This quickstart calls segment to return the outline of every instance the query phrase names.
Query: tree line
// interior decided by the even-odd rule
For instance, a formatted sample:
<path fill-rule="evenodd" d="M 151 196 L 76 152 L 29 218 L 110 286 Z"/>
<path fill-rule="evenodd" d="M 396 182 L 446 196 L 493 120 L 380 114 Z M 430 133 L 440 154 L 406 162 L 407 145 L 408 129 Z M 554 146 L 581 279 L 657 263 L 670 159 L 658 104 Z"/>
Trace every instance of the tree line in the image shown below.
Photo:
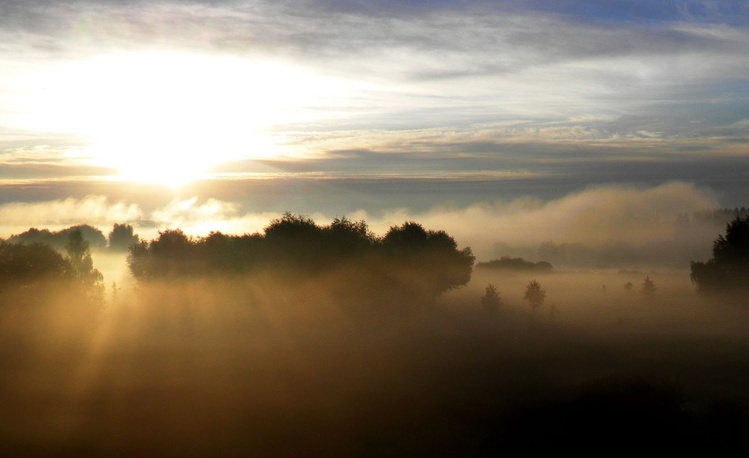
<path fill-rule="evenodd" d="M 85 224 L 73 226 L 57 231 L 46 229 L 31 228 L 22 233 L 11 235 L 6 241 L 15 244 L 27 244 L 40 243 L 61 250 L 65 250 L 72 233 L 79 230 L 82 237 L 91 249 L 108 249 L 112 251 L 123 252 L 127 251 L 130 245 L 138 242 L 139 238 L 135 233 L 132 225 L 124 223 L 115 223 L 106 237 L 103 232 L 92 226 Z"/>
<path fill-rule="evenodd" d="M 66 232 L 67 240 L 64 247 L 66 256 L 51 246 L 40 242 L 24 243 L 16 243 L 0 240 L 0 292 L 49 286 L 61 286 L 72 292 L 80 293 L 82 299 L 99 304 L 103 301 L 104 286 L 102 273 L 94 268 L 89 243 L 84 238 L 81 228 L 75 228 Z"/>
<path fill-rule="evenodd" d="M 692 261 L 690 266 L 691 270 L 690 278 L 695 283 L 700 291 L 705 292 L 749 293 L 749 216 L 737 217 L 727 225 L 725 235 L 721 235 L 713 242 L 712 251 L 712 258 L 705 262 Z"/>
<path fill-rule="evenodd" d="M 455 240 L 443 230 L 427 230 L 420 224 L 412 221 L 391 227 L 384 236 L 376 236 L 364 221 L 353 221 L 346 218 L 336 218 L 330 224 L 322 226 L 304 216 L 285 213 L 282 217 L 272 220 L 262 233 L 230 235 L 215 231 L 204 237 L 191 237 L 178 229 L 161 231 L 156 239 L 131 245 L 127 260 L 132 277 L 142 282 L 202 277 L 207 275 L 228 276 L 259 272 L 272 272 L 292 281 L 336 274 L 347 293 L 366 291 L 376 294 L 390 292 L 406 293 L 414 299 L 431 299 L 444 292 L 469 283 L 475 258 L 469 248 L 459 249 Z"/>

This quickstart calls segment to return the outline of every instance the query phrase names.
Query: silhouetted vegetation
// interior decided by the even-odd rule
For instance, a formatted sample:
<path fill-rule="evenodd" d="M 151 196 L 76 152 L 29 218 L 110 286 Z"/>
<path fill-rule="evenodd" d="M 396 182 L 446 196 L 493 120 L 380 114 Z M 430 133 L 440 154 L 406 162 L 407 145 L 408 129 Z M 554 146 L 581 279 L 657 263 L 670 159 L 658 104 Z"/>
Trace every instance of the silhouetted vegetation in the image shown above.
<path fill-rule="evenodd" d="M 15 288 L 22 288 L 37 284 L 48 282 L 59 282 L 73 279 L 73 268 L 69 260 L 65 258 L 57 251 L 48 245 L 40 243 L 12 243 L 0 240 L 0 289 Z"/>
<path fill-rule="evenodd" d="M 505 269 L 508 270 L 526 271 L 537 272 L 550 272 L 553 268 L 552 264 L 544 261 L 536 262 L 527 261 L 521 257 L 514 258 L 507 256 L 502 256 L 500 259 L 487 262 L 478 263 L 475 267 L 479 268 L 501 270 Z"/>
<path fill-rule="evenodd" d="M 69 233 L 69 238 L 66 248 L 68 256 L 68 260 L 72 269 L 72 277 L 80 286 L 87 295 L 90 300 L 100 304 L 103 300 L 104 287 L 102 274 L 95 268 L 94 269 L 88 242 L 83 237 L 82 231 L 78 228 Z"/>
<path fill-rule="evenodd" d="M 88 243 L 91 248 L 105 248 L 107 241 L 102 232 L 96 228 L 89 225 L 83 224 L 56 231 L 51 231 L 48 229 L 43 229 L 31 228 L 23 233 L 10 236 L 7 240 L 12 243 L 40 243 L 48 245 L 61 251 L 65 250 L 71 233 L 77 230 L 81 232 L 83 239 Z"/>
<path fill-rule="evenodd" d="M 647 275 L 641 286 L 641 293 L 644 297 L 648 298 L 652 298 L 656 294 L 657 288 L 654 281 Z"/>
<path fill-rule="evenodd" d="M 337 219 L 324 227 L 303 216 L 288 214 L 270 222 L 262 234 L 190 236 L 177 229 L 162 231 L 155 239 L 130 245 L 129 266 L 139 286 L 112 284 L 112 307 L 70 307 L 81 300 L 80 289 L 98 284 L 89 246 L 75 230 L 66 242 L 66 256 L 45 245 L 0 243 L 0 280 L 18 288 L 0 288 L 0 349 L 0 456 L 201 456 L 251 454 L 262 456 L 502 456 L 575 450 L 585 455 L 604 452 L 683 451 L 726 454 L 749 435 L 749 395 L 747 391 L 747 309 L 702 306 L 683 272 L 658 274 L 657 308 L 638 304 L 636 291 L 652 279 L 645 271 L 559 272 L 541 279 L 550 292 L 549 312 L 528 319 L 526 301 L 534 311 L 545 303 L 546 292 L 538 281 L 487 269 L 475 273 L 474 285 L 442 296 L 434 313 L 407 316 L 383 314 L 372 319 L 355 319 L 332 304 L 367 304 L 372 297 L 407 308 L 469 281 L 473 256 L 442 231 L 429 231 L 413 221 L 392 227 L 381 237 L 372 233 L 365 222 Z M 47 307 L 23 307 L 17 299 L 31 296 L 46 279 L 56 279 L 61 292 L 36 299 Z M 501 319 L 489 316 L 501 307 Z M 679 276 L 679 293 L 671 283 Z M 486 313 L 477 313 L 477 298 Z"/>
<path fill-rule="evenodd" d="M 474 258 L 469 248 L 458 249 L 456 241 L 443 231 L 426 230 L 419 223 L 407 222 L 400 226 L 394 226 L 381 238 L 374 236 L 364 221 L 351 221 L 345 218 L 336 219 L 327 226 L 319 226 L 312 219 L 287 213 L 280 218 L 271 221 L 262 234 L 228 235 L 217 232 L 198 238 L 189 237 L 179 229 L 162 231 L 157 238 L 149 242 L 142 241 L 131 246 L 127 261 L 132 275 L 139 281 L 163 280 L 221 275 L 236 275 L 261 272 L 274 272 L 292 281 L 325 276 L 334 271 L 341 279 L 332 294 L 374 296 L 386 296 L 392 294 L 429 300 L 444 292 L 467 284 L 470 279 Z"/>
<path fill-rule="evenodd" d="M 501 304 L 501 298 L 496 288 L 493 284 L 489 284 L 486 288 L 484 294 L 481 299 L 481 304 L 482 308 L 486 313 L 490 314 L 494 314 L 498 311 Z"/>
<path fill-rule="evenodd" d="M 103 299 L 103 278 L 101 273 L 94 268 L 88 244 L 83 238 L 82 232 L 78 227 L 68 232 L 67 257 L 63 255 L 51 246 L 39 242 L 29 243 L 13 243 L 0 241 L 0 292 L 17 291 L 21 290 L 25 292 L 26 298 L 30 300 L 53 289 L 64 291 L 71 297 L 77 297 L 87 303 L 101 303 Z"/>
<path fill-rule="evenodd" d="M 115 251 L 127 251 L 131 245 L 139 243 L 139 237 L 134 232 L 133 225 L 115 223 L 107 238 L 109 249 Z"/>
<path fill-rule="evenodd" d="M 524 294 L 523 299 L 527 301 L 531 308 L 532 312 L 535 312 L 539 307 L 543 305 L 546 297 L 546 292 L 541 286 L 539 282 L 535 280 L 531 280 L 527 285 Z"/>
<path fill-rule="evenodd" d="M 749 217 L 749 210 L 745 207 L 735 207 L 734 209 L 726 208 L 706 210 L 695 212 L 692 215 L 691 222 L 707 222 L 723 226 L 738 218 L 745 218 Z M 680 215 L 678 221 L 682 223 L 682 225 L 689 224 L 691 219 L 686 215 Z"/>
<path fill-rule="evenodd" d="M 732 292 L 740 291 L 745 292 L 749 291 L 749 216 L 738 217 L 727 225 L 725 235 L 720 235 L 713 243 L 712 253 L 713 257 L 706 262 L 691 262 L 691 273 L 690 277 L 700 291 L 707 292 Z"/>

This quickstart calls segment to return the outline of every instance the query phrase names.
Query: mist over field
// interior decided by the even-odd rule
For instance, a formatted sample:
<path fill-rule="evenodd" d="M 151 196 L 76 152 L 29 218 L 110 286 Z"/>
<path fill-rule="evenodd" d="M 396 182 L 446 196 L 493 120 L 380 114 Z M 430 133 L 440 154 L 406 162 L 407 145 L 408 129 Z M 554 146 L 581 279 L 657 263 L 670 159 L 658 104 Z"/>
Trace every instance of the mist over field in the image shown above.
<path fill-rule="evenodd" d="M 0 457 L 475 457 L 562 455 L 730 456 L 745 448 L 749 432 L 749 55 L 749 3 L 745 0 L 504 0 L 0 0 Z"/>
<path fill-rule="evenodd" d="M 184 455 L 347 456 L 485 456 L 573 449 L 592 454 L 603 443 L 616 443 L 618 450 L 635 452 L 645 446 L 653 450 L 725 452 L 743 440 L 749 428 L 748 360 L 749 336 L 744 330 L 749 314 L 740 296 L 698 294 L 686 268 L 556 268 L 545 272 L 474 267 L 469 283 L 446 290 L 430 301 L 419 285 L 440 271 L 440 262 L 387 261 L 365 251 L 355 264 L 309 252 L 290 264 L 250 264 L 246 273 L 191 273 L 226 261 L 203 257 L 202 247 L 277 240 L 302 248 L 316 243 L 301 234 L 324 234 L 338 226 L 316 226 L 309 220 L 289 214 L 267 226 L 264 237 L 190 239 L 178 232 L 165 232 L 143 247 L 139 258 L 102 249 L 92 251 L 95 267 L 104 273 L 103 304 L 90 304 L 64 286 L 4 290 L 0 311 L 1 385 L 0 440 L 4 454 L 34 456 Z M 414 242 L 392 236 L 410 234 L 415 226 L 402 225 L 387 232 L 397 254 Z M 526 286 L 535 279 L 546 294 L 537 308 L 529 306 Z M 138 258 L 153 278 L 134 279 L 126 266 Z M 499 292 L 495 309 L 488 310 L 483 299 L 488 284 Z M 371 240 L 360 224 L 339 220 L 338 225 Z M 170 261 L 190 246 L 198 251 L 176 264 Z M 309 231 L 287 238 L 294 226 Z M 307 255 L 317 256 L 317 264 L 306 264 Z M 550 214 L 555 205 L 535 207 Z M 415 232 L 426 237 L 438 232 Z"/>

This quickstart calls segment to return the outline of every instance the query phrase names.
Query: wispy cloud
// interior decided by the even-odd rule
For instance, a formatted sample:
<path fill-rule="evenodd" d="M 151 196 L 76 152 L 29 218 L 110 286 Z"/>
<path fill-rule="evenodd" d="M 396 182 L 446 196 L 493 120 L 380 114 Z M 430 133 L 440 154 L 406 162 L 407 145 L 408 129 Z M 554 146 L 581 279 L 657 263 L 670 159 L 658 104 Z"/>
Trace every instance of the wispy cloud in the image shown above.
<path fill-rule="evenodd" d="M 143 212 L 137 204 L 124 202 L 109 202 L 105 196 L 90 196 L 82 199 L 69 198 L 58 200 L 28 203 L 18 202 L 0 205 L 0 229 L 5 236 L 24 231 L 31 227 L 57 229 L 85 223 L 98 227 L 106 228 L 116 222 L 130 222 L 137 221 L 143 216 Z"/>
<path fill-rule="evenodd" d="M 60 167 L 40 168 L 40 164 L 83 163 L 85 158 L 70 155 L 87 147 L 88 138 L 51 128 L 21 129 L 32 124 L 18 121 L 50 110 L 29 110 L 27 100 L 45 95 L 43 81 L 66 64 L 107 56 L 156 51 L 230 57 L 243 62 L 279 62 L 293 78 L 263 78 L 260 93 L 232 92 L 243 108 L 229 113 L 212 105 L 191 124 L 171 123 L 171 135 L 185 134 L 185 142 L 162 140 L 153 150 L 123 129 L 116 132 L 113 149 L 145 151 L 144 158 L 164 150 L 199 145 L 197 155 L 219 155 L 236 143 L 227 141 L 261 125 L 276 147 L 273 154 L 287 159 L 286 169 L 309 173 L 389 173 L 401 166 L 422 167 L 425 173 L 487 172 L 549 174 L 568 173 L 571 162 L 588 170 L 603 162 L 639 162 L 643 177 L 655 170 L 646 166 L 655 161 L 685 162 L 746 155 L 741 146 L 749 136 L 744 121 L 749 118 L 749 7 L 742 1 L 709 2 L 693 0 L 658 2 L 635 0 L 608 2 L 534 0 L 521 2 L 407 1 L 196 1 L 65 1 L 3 1 L 0 13 L 0 162 L 17 164 L 6 173 L 21 177 L 46 173 L 53 178 L 97 173 Z M 210 88 L 227 88 L 227 83 L 214 75 L 191 94 L 183 88 L 186 108 L 191 97 L 210 99 Z M 312 74 L 328 78 L 334 89 L 310 98 Z M 289 104 L 252 101 L 268 93 L 280 99 L 286 93 L 295 95 Z M 187 135 L 201 130 L 199 124 L 222 126 L 194 141 Z M 669 173 L 649 180 L 649 184 L 681 178 Z M 154 119 L 169 112 L 143 104 Z M 582 186 L 601 182 L 595 177 L 580 177 Z M 62 109 L 54 116 L 67 120 Z"/>
<path fill-rule="evenodd" d="M 437 206 L 421 211 L 394 208 L 373 214 L 363 209 L 346 214 L 322 212 L 312 212 L 308 214 L 320 224 L 326 224 L 336 217 L 345 216 L 354 220 L 365 219 L 376 233 L 383 235 L 390 227 L 411 220 L 417 221 L 430 229 L 443 229 L 455 237 L 462 246 L 471 246 L 480 258 L 492 257 L 498 243 L 519 247 L 536 246 L 544 242 L 582 244 L 592 248 L 618 243 L 640 246 L 669 242 L 677 237 L 676 216 L 719 207 L 718 200 L 710 192 L 686 183 L 670 183 L 655 187 L 633 187 L 611 186 L 593 188 L 548 201 L 527 197 L 504 201 L 487 201 L 466 206 Z M 144 211 L 136 203 L 110 202 L 103 196 L 91 196 L 83 199 L 69 199 L 27 204 L 13 203 L 0 206 L 3 233 L 20 232 L 32 226 L 58 228 L 84 223 L 94 225 L 105 231 L 115 223 L 130 222 L 144 238 L 155 237 L 159 229 L 180 228 L 193 235 L 206 235 L 212 231 L 237 234 L 260 232 L 281 213 L 248 211 L 241 203 L 195 197 L 173 200 L 150 211 Z M 709 245 L 701 232 L 693 242 Z"/>

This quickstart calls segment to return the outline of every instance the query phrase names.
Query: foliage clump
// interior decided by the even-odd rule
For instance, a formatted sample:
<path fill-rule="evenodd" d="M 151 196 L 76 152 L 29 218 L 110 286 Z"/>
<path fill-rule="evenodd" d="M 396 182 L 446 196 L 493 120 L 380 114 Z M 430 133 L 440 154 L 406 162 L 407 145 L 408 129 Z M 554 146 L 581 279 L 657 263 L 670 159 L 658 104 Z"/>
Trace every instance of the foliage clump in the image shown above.
<path fill-rule="evenodd" d="M 134 233 L 134 229 L 132 225 L 123 223 L 115 223 L 112 229 L 109 233 L 107 239 L 108 248 L 113 251 L 124 251 L 128 250 L 130 246 L 139 242 L 139 237 Z"/>
<path fill-rule="evenodd" d="M 40 242 L 24 243 L 14 243 L 0 240 L 0 291 L 22 290 L 37 293 L 53 288 L 60 288 L 85 300 L 81 302 L 101 303 L 103 299 L 103 275 L 94 267 L 88 243 L 84 238 L 81 228 L 75 227 L 65 233 L 69 235 L 66 247 L 67 257 L 51 246 Z"/>
<path fill-rule="evenodd" d="M 501 298 L 498 292 L 496 287 L 491 283 L 486 286 L 485 292 L 481 299 L 481 306 L 484 311 L 489 314 L 493 314 L 497 313 L 501 304 Z"/>
<path fill-rule="evenodd" d="M 60 250 L 65 250 L 72 233 L 76 231 L 80 231 L 84 240 L 86 240 L 90 247 L 97 248 L 104 248 L 106 245 L 106 239 L 100 230 L 89 225 L 83 224 L 56 231 L 51 231 L 48 229 L 43 229 L 31 228 L 22 233 L 13 235 L 9 237 L 8 241 L 17 244 L 21 243 L 26 244 L 39 243 L 47 245 Z"/>
<path fill-rule="evenodd" d="M 301 280 L 319 277 L 336 272 L 345 293 L 368 291 L 372 294 L 385 295 L 389 292 L 427 300 L 449 290 L 465 285 L 470 280 L 474 259 L 470 248 L 459 249 L 455 240 L 444 231 L 425 230 L 419 223 L 411 222 L 391 227 L 383 237 L 377 237 L 364 222 L 338 218 L 325 227 L 304 216 L 285 213 L 282 217 L 271 221 L 262 234 L 227 235 L 216 231 L 205 237 L 191 238 L 178 229 L 162 231 L 156 239 L 131 245 L 127 261 L 132 274 L 138 281 L 166 280 L 192 277 L 238 275 L 261 272 L 274 272 L 285 278 Z"/>
<path fill-rule="evenodd" d="M 725 235 L 720 235 L 713 243 L 712 251 L 713 257 L 706 262 L 691 262 L 691 271 L 690 278 L 701 292 L 722 292 L 749 291 L 749 215 L 735 219 L 727 225 Z"/>
<path fill-rule="evenodd" d="M 26 287 L 41 282 L 57 282 L 71 280 L 73 269 L 69 261 L 53 248 L 48 245 L 40 243 L 23 244 L 0 241 L 0 289 L 6 289 L 12 287 Z"/>
<path fill-rule="evenodd" d="M 532 312 L 535 312 L 539 307 L 543 305 L 546 297 L 546 291 L 541 287 L 540 283 L 536 280 L 531 280 L 527 285 L 524 294 L 523 299 L 527 301 L 531 308 Z"/>

